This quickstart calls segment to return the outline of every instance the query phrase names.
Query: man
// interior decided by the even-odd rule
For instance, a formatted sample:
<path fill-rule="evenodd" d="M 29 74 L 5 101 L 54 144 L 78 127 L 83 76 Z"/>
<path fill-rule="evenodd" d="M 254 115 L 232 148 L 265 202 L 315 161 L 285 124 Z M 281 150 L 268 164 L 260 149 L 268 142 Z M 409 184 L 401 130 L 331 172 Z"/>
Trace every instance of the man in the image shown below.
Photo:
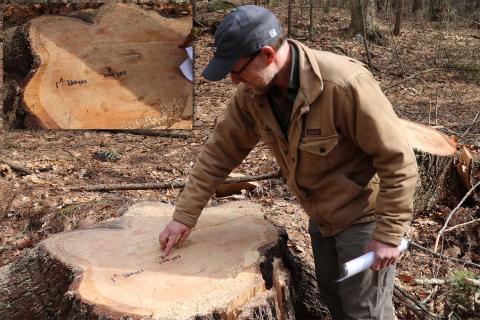
<path fill-rule="evenodd" d="M 241 162 L 261 139 L 267 144 L 279 164 L 288 185 L 310 217 L 309 233 L 311 237 L 318 283 L 327 305 L 334 319 L 392 319 L 394 315 L 392 297 L 395 263 L 399 254 L 397 249 L 413 210 L 413 195 L 417 177 L 416 164 L 400 123 L 388 101 L 370 72 L 358 61 L 347 57 L 310 49 L 295 40 L 284 41 L 278 21 L 271 12 L 263 8 L 249 5 L 236 8 L 222 22 L 215 33 L 214 56 L 202 74 L 206 79 L 216 81 L 230 75 L 232 81 L 239 86 L 224 116 L 205 145 L 190 176 L 189 181 L 177 203 L 172 220 L 160 234 L 161 247 L 167 255 L 175 243 L 181 243 L 188 237 L 202 210 L 221 182 Z M 337 284 L 339 265 L 366 252 L 374 251 L 374 263 L 371 269 Z"/>

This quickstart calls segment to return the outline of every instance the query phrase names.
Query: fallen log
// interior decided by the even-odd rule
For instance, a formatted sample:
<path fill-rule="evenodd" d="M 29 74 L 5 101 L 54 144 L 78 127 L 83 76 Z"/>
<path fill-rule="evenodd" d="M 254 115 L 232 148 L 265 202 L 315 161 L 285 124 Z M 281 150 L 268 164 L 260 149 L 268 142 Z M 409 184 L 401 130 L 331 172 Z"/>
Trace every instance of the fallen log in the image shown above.
<path fill-rule="evenodd" d="M 5 56 L 19 51 L 23 54 L 7 58 L 5 70 L 7 83 L 16 80 L 17 85 L 6 91 L 5 110 L 24 114 L 23 126 L 29 128 L 108 129 L 164 128 L 191 129 L 191 121 L 182 121 L 182 117 L 191 119 L 193 86 L 179 71 L 179 66 L 186 58 L 186 52 L 177 46 L 192 29 L 192 17 L 166 19 L 153 11 L 147 11 L 134 4 L 110 3 L 99 8 L 96 14 L 69 16 L 52 15 L 35 18 L 26 25 L 8 31 L 5 40 Z M 12 126 L 15 122 L 15 115 L 6 116 Z M 21 105 L 20 111 L 10 105 L 16 103 Z M 31 60 L 29 64 L 19 59 Z"/>
<path fill-rule="evenodd" d="M 13 170 L 26 175 L 29 175 L 33 173 L 31 170 L 19 164 L 9 160 L 2 158 L 0 158 L 0 163 L 6 164 L 7 165 Z"/>
<path fill-rule="evenodd" d="M 118 190 L 145 190 L 160 189 L 181 188 L 185 188 L 185 182 L 181 181 L 172 181 L 174 182 L 152 183 L 124 184 L 101 184 L 97 185 L 76 187 L 70 188 L 71 191 L 102 191 L 102 192 Z M 260 175 L 256 176 L 243 176 L 232 178 L 227 178 L 219 187 L 219 192 L 221 192 L 230 184 L 240 184 L 253 181 L 258 181 L 270 179 L 274 179 L 280 177 L 280 175 L 277 171 L 277 173 L 273 173 Z"/>
<path fill-rule="evenodd" d="M 159 232 L 171 217 L 173 206 L 160 203 L 142 203 L 132 206 L 124 216 L 95 225 L 91 228 L 57 234 L 39 244 L 12 263 L 0 268 L 0 319 L 48 319 L 52 318 L 71 319 L 231 319 L 294 319 L 290 296 L 290 285 L 289 274 L 283 266 L 280 258 L 286 251 L 286 237 L 271 224 L 263 219 L 258 206 L 248 202 L 236 202 L 213 208 L 206 209 L 194 231 L 183 246 L 174 250 L 168 257 L 163 258 L 158 241 Z"/>
<path fill-rule="evenodd" d="M 100 130 L 102 131 L 114 133 L 120 133 L 138 135 L 150 136 L 161 137 L 178 138 L 183 139 L 187 139 L 192 137 L 192 135 L 190 131 L 186 132 L 165 130 L 145 129 L 126 130 L 118 129 L 111 129 L 109 130 Z"/>

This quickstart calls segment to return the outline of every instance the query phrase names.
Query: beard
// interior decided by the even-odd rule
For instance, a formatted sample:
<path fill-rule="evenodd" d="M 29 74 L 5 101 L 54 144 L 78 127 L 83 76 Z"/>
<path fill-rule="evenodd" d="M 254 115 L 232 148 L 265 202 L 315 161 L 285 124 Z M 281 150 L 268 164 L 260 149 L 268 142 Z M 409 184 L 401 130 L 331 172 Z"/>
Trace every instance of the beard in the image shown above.
<path fill-rule="evenodd" d="M 246 88 L 248 93 L 252 96 L 256 96 L 264 94 L 270 90 L 273 87 L 275 78 L 277 73 L 269 69 L 265 69 L 260 73 L 258 73 L 256 77 L 250 81 L 245 83 Z"/>

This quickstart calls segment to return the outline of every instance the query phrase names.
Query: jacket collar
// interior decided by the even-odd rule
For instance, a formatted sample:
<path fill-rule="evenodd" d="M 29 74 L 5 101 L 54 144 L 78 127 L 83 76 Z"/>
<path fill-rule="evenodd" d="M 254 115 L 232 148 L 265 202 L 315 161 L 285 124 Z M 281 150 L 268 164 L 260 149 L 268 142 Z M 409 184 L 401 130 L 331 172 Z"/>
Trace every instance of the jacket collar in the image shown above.
<path fill-rule="evenodd" d="M 297 47 L 299 56 L 300 91 L 306 100 L 307 103 L 310 104 L 318 97 L 323 90 L 323 83 L 320 71 L 315 57 L 314 56 L 314 50 L 307 47 L 301 43 L 297 41 L 292 39 L 288 39 L 289 42 Z"/>

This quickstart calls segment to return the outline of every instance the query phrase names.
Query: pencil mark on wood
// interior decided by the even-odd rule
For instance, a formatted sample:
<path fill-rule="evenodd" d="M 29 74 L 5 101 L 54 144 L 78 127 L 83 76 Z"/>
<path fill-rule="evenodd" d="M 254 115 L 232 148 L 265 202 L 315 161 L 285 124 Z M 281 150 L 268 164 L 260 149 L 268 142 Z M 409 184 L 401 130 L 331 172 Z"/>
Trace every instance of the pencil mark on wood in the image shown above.
<path fill-rule="evenodd" d="M 105 78 L 112 77 L 116 78 L 120 78 L 122 76 L 126 76 L 126 70 L 118 72 L 113 71 L 110 67 L 107 67 L 106 69 L 107 71 L 108 72 L 103 74 Z"/>
<path fill-rule="evenodd" d="M 136 275 L 144 272 L 144 270 L 142 269 L 138 269 L 140 270 L 129 272 L 127 272 L 119 274 L 113 274 L 113 276 L 109 278 L 113 281 L 111 282 L 116 282 L 120 279 L 124 278 L 128 278 L 134 275 Z"/>
<path fill-rule="evenodd" d="M 57 90 L 59 88 L 59 84 L 62 83 L 66 82 L 68 86 L 73 86 L 78 84 L 79 85 L 86 84 L 87 82 L 87 80 L 65 80 L 62 78 L 60 78 L 60 80 L 56 82 L 56 86 Z"/>
<path fill-rule="evenodd" d="M 175 256 L 174 256 L 170 258 L 165 258 L 167 259 L 162 258 L 159 262 L 159 264 L 163 264 L 167 262 L 179 260 L 177 259 L 181 258 L 181 255 L 177 255 Z"/>

